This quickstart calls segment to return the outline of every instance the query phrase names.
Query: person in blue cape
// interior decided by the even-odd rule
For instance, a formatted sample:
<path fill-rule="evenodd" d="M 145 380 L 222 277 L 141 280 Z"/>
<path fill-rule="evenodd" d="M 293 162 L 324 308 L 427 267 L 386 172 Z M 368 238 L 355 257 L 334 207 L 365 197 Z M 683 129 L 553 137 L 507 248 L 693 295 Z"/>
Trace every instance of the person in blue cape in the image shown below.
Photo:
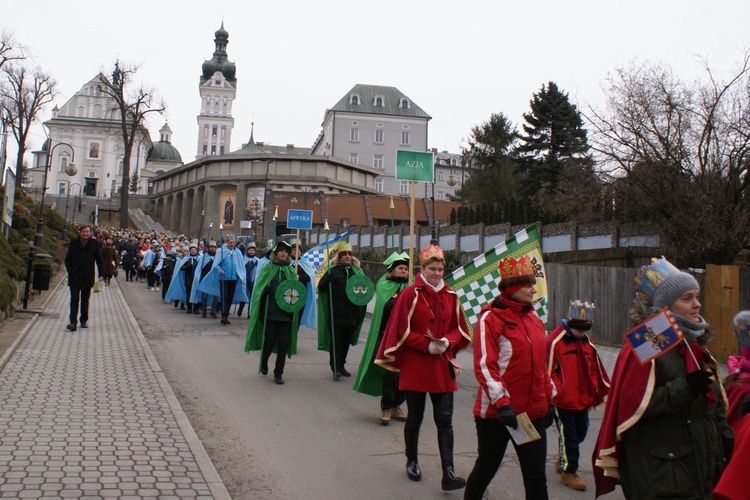
<path fill-rule="evenodd" d="M 230 235 L 214 259 L 211 270 L 198 286 L 198 291 L 220 296 L 222 314 L 221 324 L 230 324 L 228 318 L 230 305 L 248 301 L 246 291 L 246 274 L 244 270 L 244 258 L 240 251 L 234 247 L 235 241 L 234 236 Z"/>
<path fill-rule="evenodd" d="M 306 303 L 301 313 L 300 324 L 312 328 L 317 327 L 317 307 L 315 281 L 315 270 L 308 260 L 300 258 L 302 254 L 301 248 L 298 242 L 293 242 L 291 253 L 292 260 L 291 264 L 294 268 L 299 259 L 299 263 L 297 273 L 300 280 L 306 284 L 307 292 L 307 298 Z"/>
<path fill-rule="evenodd" d="M 195 266 L 199 257 L 197 254 L 197 245 L 191 245 L 188 255 L 178 259 L 175 268 L 171 282 L 165 298 L 168 303 L 175 302 L 180 302 L 188 305 L 187 313 L 192 314 L 193 310 L 192 304 L 189 300 L 193 282 Z"/>
<path fill-rule="evenodd" d="M 249 242 L 246 249 L 244 259 L 244 263 L 246 275 L 246 292 L 249 300 L 252 295 L 252 290 L 255 279 L 257 269 L 257 265 L 259 260 L 256 254 L 256 246 L 255 242 Z M 241 318 L 246 303 L 243 302 L 239 304 L 237 315 Z M 249 314 L 249 307 L 248 309 L 248 316 Z"/>
<path fill-rule="evenodd" d="M 353 390 L 374 396 L 381 396 L 381 413 L 379 419 L 381 425 L 389 425 L 391 418 L 400 421 L 406 421 L 406 416 L 400 406 L 405 402 L 406 394 L 398 389 L 399 372 L 388 371 L 374 363 L 376 355 L 389 319 L 391 311 L 399 294 L 408 284 L 409 264 L 410 260 L 407 253 L 393 252 L 384 262 L 388 271 L 380 277 L 376 285 L 376 301 L 373 309 L 369 332 L 358 371 L 354 379 Z"/>
<path fill-rule="evenodd" d="M 202 252 L 197 262 L 197 269 L 194 277 L 193 292 L 192 297 L 194 300 L 196 309 L 199 304 L 202 318 L 206 318 L 207 316 L 210 302 L 210 312 L 211 318 L 217 318 L 217 313 L 219 309 L 219 296 L 206 293 L 198 290 L 199 284 L 208 274 L 211 270 L 217 251 L 217 244 L 214 240 L 207 244 L 207 250 Z"/>
<path fill-rule="evenodd" d="M 275 350 L 277 354 L 274 370 L 274 382 L 279 385 L 285 383 L 282 377 L 287 355 L 290 359 L 297 351 L 297 337 L 299 326 L 299 311 L 292 313 L 281 310 L 275 299 L 276 290 L 283 281 L 298 279 L 291 265 L 289 255 L 292 247 L 286 242 L 280 241 L 275 246 L 271 254 L 271 259 L 257 274 L 253 290 L 245 347 L 245 352 L 262 350 L 260 368 L 260 373 L 265 376 L 268 372 L 268 363 L 271 353 Z"/>

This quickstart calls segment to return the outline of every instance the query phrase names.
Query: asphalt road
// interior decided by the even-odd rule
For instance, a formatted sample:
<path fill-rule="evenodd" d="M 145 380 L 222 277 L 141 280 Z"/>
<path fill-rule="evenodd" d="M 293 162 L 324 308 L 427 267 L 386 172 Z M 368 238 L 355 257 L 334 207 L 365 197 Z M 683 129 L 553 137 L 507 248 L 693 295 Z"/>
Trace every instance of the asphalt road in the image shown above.
<path fill-rule="evenodd" d="M 217 321 L 189 314 L 162 303 L 160 292 L 148 291 L 144 283 L 128 283 L 121 279 L 120 286 L 165 375 L 233 498 L 432 499 L 444 494 L 440 487 L 441 472 L 435 430 L 429 403 L 420 435 L 420 463 L 423 475 L 421 483 L 412 482 L 406 478 L 402 423 L 392 421 L 387 428 L 378 424 L 379 399 L 351 391 L 351 379 L 333 380 L 328 365 L 328 354 L 317 350 L 316 331 L 301 328 L 297 355 L 287 361 L 284 386 L 275 385 L 272 377 L 258 375 L 259 353 L 243 353 L 247 321 L 235 315 L 227 327 Z M 475 461 L 477 444 L 472 412 L 477 385 L 471 366 L 471 351 L 458 355 L 463 368 L 454 407 L 455 467 L 458 475 L 467 477 Z M 591 427 L 583 448 L 579 474 L 589 485 L 588 492 L 576 492 L 560 484 L 553 467 L 558 433 L 552 428 L 548 431 L 548 480 L 550 499 L 594 498 L 590 456 L 603 412 L 591 412 Z M 485 498 L 521 499 L 525 497 L 518 461 L 511 447 Z M 360 344 L 351 348 L 347 369 L 355 373 L 362 352 L 367 326 L 366 322 Z M 619 489 L 604 498 L 624 498 Z M 460 499 L 461 491 L 447 494 Z"/>

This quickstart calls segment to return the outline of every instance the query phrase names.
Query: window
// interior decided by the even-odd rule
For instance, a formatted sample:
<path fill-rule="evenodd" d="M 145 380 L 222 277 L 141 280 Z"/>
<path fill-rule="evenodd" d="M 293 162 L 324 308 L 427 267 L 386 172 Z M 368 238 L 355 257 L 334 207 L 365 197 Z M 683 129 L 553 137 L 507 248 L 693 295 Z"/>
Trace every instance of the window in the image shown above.
<path fill-rule="evenodd" d="M 407 99 L 403 98 L 402 100 L 401 98 L 400 107 L 403 109 L 408 109 L 409 107 L 409 102 Z"/>
<path fill-rule="evenodd" d="M 437 200 L 445 200 L 445 195 L 442 191 L 438 191 L 437 196 Z"/>
<path fill-rule="evenodd" d="M 402 131 L 401 134 L 401 145 L 409 145 L 410 143 L 410 133 L 407 131 Z"/>
<path fill-rule="evenodd" d="M 124 160 L 120 159 L 118 162 L 118 167 L 117 174 L 118 176 L 122 176 L 123 175 L 124 167 Z"/>
<path fill-rule="evenodd" d="M 381 178 L 376 178 L 375 181 L 375 188 L 376 192 L 381 193 L 385 192 L 384 191 L 383 184 L 383 179 Z"/>
<path fill-rule="evenodd" d="M 358 106 L 360 103 L 360 99 L 358 95 L 354 94 L 351 97 L 351 104 L 355 106 Z"/>
<path fill-rule="evenodd" d="M 67 188 L 67 184 L 63 182 L 60 182 L 58 185 L 58 194 L 63 195 L 67 194 L 66 193 Z"/>
<path fill-rule="evenodd" d="M 457 162 L 456 158 L 452 158 L 451 161 L 451 166 L 455 167 L 456 165 L 457 167 Z"/>
<path fill-rule="evenodd" d="M 400 182 L 399 189 L 399 193 L 402 194 L 409 194 L 409 192 L 408 181 L 402 180 Z"/>
<path fill-rule="evenodd" d="M 68 165 L 68 159 L 65 157 L 61 158 L 60 159 L 59 168 L 59 172 L 65 172 L 66 169 Z"/>
<path fill-rule="evenodd" d="M 213 126 L 212 129 L 212 137 L 216 137 L 217 135 L 217 126 Z"/>
<path fill-rule="evenodd" d="M 205 143 L 203 146 L 203 151 L 202 153 L 203 155 L 207 155 L 207 146 Z"/>
<path fill-rule="evenodd" d="M 217 146 L 213 145 L 211 147 L 211 155 L 216 155 L 216 147 Z"/>
<path fill-rule="evenodd" d="M 204 125 L 204 137 L 208 137 L 209 133 L 209 127 L 208 125 Z"/>
<path fill-rule="evenodd" d="M 375 131 L 375 141 L 373 141 L 377 144 L 383 144 L 384 142 L 384 130 L 380 129 L 379 129 Z"/>
<path fill-rule="evenodd" d="M 350 129 L 350 142 L 359 142 L 359 129 L 357 128 L 354 128 Z"/>
<path fill-rule="evenodd" d="M 349 161 L 353 163 L 357 163 L 358 161 L 358 153 L 350 153 L 349 156 Z"/>
<path fill-rule="evenodd" d="M 384 168 L 383 155 L 374 155 L 373 160 L 373 168 L 382 169 Z"/>
<path fill-rule="evenodd" d="M 437 171 L 436 174 L 437 181 L 443 181 L 444 179 L 444 172 L 442 171 Z"/>
<path fill-rule="evenodd" d="M 384 107 L 384 101 L 383 97 L 380 96 L 376 96 L 374 99 L 374 106 L 377 107 Z"/>
<path fill-rule="evenodd" d="M 220 154 L 223 155 L 225 150 L 225 147 L 222 145 L 220 148 Z"/>

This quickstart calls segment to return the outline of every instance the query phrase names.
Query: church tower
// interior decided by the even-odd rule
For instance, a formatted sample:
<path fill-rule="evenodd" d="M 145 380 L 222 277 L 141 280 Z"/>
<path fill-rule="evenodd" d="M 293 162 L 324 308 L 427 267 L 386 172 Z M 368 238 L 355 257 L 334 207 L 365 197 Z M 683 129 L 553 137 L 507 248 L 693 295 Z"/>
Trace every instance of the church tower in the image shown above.
<path fill-rule="evenodd" d="M 231 138 L 234 121 L 232 114 L 232 105 L 236 95 L 236 68 L 233 62 L 228 61 L 226 49 L 228 42 L 229 35 L 222 22 L 221 28 L 215 32 L 215 49 L 212 59 L 203 62 L 199 88 L 201 100 L 201 111 L 197 118 L 199 133 L 197 145 L 196 159 L 211 155 L 222 155 L 230 152 Z"/>

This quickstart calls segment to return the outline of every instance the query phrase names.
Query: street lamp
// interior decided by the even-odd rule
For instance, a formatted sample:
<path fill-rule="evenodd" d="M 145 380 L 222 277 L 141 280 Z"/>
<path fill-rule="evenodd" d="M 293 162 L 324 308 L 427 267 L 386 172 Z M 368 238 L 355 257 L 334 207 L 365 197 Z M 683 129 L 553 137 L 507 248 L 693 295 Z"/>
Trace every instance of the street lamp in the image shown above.
<path fill-rule="evenodd" d="M 63 145 L 69 147 L 71 151 L 71 161 L 68 166 L 75 169 L 75 166 L 72 162 L 74 159 L 75 152 L 73 146 L 67 143 L 61 142 L 52 146 L 52 139 L 48 138 L 48 145 L 45 169 L 44 170 L 42 182 L 42 190 L 40 203 L 39 216 L 37 227 L 37 231 L 34 237 L 34 246 L 38 247 L 42 247 L 44 239 L 43 232 L 43 226 L 44 222 L 43 218 L 44 202 L 47 186 L 47 178 L 48 172 L 51 166 L 51 161 L 54 150 L 59 146 Z"/>

